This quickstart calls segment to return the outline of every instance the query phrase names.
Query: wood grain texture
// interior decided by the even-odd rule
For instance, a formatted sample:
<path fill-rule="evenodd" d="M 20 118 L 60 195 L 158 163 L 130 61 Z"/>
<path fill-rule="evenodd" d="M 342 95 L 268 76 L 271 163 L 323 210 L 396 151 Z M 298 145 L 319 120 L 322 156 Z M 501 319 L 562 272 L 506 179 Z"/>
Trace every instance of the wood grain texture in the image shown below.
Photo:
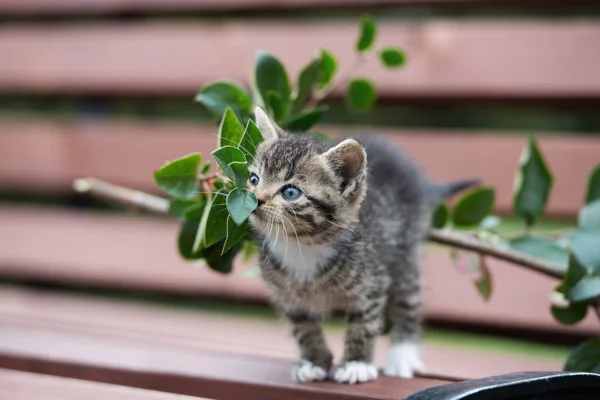
<path fill-rule="evenodd" d="M 261 278 L 245 278 L 242 273 L 256 264 L 256 260 L 237 264 L 232 275 L 222 275 L 180 259 L 175 245 L 178 229 L 177 222 L 164 219 L 110 216 L 104 213 L 73 212 L 41 209 L 28 207 L 0 206 L 0 276 L 55 282 L 67 282 L 125 289 L 142 289 L 245 301 L 267 301 L 266 288 Z M 549 332 L 592 334 L 597 332 L 597 322 L 591 313 L 582 323 L 569 327 L 554 322 L 549 310 L 550 296 L 558 281 L 505 263 L 489 260 L 494 282 L 493 295 L 489 302 L 483 302 L 472 283 L 477 275 L 458 271 L 445 251 L 428 251 L 423 258 L 423 290 L 426 316 L 431 319 Z"/>
<path fill-rule="evenodd" d="M 208 400 L 202 398 L 168 394 L 155 391 L 137 389 L 121 386 L 89 382 L 75 379 L 57 377 L 45 375 L 4 369 L 0 369 L 0 399 L 21 400 L 51 400 L 74 399 L 99 400 Z"/>
<path fill-rule="evenodd" d="M 64 193 L 70 191 L 73 179 L 90 176 L 142 190 L 157 192 L 152 173 L 165 162 L 195 151 L 202 153 L 207 161 L 212 159 L 209 154 L 215 148 L 217 128 L 203 125 L 148 122 L 58 122 L 44 119 L 18 120 L 0 119 L 0 188 L 34 192 Z M 354 127 L 350 128 L 330 127 L 324 126 L 323 131 L 336 135 L 350 135 L 361 132 L 371 132 L 377 135 L 386 135 L 420 164 L 432 180 L 447 181 L 475 176 L 480 177 L 485 184 L 497 188 L 496 212 L 510 212 L 512 208 L 513 181 L 519 158 L 526 141 L 525 136 L 500 132 L 432 130 L 397 130 Z M 600 138 L 592 136 L 548 133 L 539 136 L 540 146 L 555 177 L 555 182 L 547 209 L 549 215 L 574 217 L 583 203 L 589 174 L 600 161 Z"/>
<path fill-rule="evenodd" d="M 354 43 L 357 29 L 355 22 L 297 21 L 219 21 L 196 23 L 113 23 L 72 26 L 4 26 L 0 28 L 0 93 L 95 94 L 121 95 L 128 94 L 193 95 L 207 82 L 225 77 L 246 83 L 258 50 L 270 51 L 284 62 L 293 77 L 322 46 L 329 49 L 339 58 L 342 71 L 352 68 L 355 61 Z M 370 57 L 359 72 L 373 80 L 382 96 L 407 99 L 445 98 L 566 99 L 600 99 L 600 78 L 595 67 L 600 61 L 600 25 L 592 21 L 580 20 L 543 22 L 535 21 L 469 21 L 429 20 L 425 22 L 381 22 L 378 43 L 402 46 L 410 57 L 407 66 L 398 72 L 381 68 L 377 57 Z"/>

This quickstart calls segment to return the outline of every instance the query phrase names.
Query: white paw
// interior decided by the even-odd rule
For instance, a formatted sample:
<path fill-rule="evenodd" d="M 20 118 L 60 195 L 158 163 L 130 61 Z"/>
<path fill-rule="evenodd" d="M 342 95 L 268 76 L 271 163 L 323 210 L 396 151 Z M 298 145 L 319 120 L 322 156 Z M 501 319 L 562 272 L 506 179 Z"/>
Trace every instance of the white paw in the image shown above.
<path fill-rule="evenodd" d="M 371 364 L 363 362 L 351 361 L 353 362 L 348 362 L 338 368 L 335 373 L 334 379 L 340 383 L 345 383 L 354 384 L 358 382 L 366 382 L 374 380 L 378 377 L 378 372 L 376 367 Z"/>
<path fill-rule="evenodd" d="M 300 362 L 296 365 L 292 371 L 292 378 L 297 382 L 310 382 L 323 380 L 327 377 L 327 372 L 322 368 L 306 360 L 300 360 Z"/>
<path fill-rule="evenodd" d="M 384 373 L 390 376 L 395 376 L 405 378 L 411 378 L 414 376 L 414 372 L 424 372 L 425 367 L 420 358 L 419 346 L 417 344 L 408 342 L 393 344 L 388 351 L 387 364 Z"/>

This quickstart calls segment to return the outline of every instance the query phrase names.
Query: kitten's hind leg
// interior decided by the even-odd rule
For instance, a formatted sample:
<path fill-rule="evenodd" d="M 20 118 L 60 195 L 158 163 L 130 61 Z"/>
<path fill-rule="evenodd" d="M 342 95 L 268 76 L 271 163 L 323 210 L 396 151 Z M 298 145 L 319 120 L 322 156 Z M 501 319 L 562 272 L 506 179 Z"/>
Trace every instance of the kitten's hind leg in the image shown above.
<path fill-rule="evenodd" d="M 331 368 L 333 356 L 326 344 L 321 327 L 322 317 L 303 310 L 291 310 L 284 313 L 287 319 L 292 323 L 293 327 L 292 333 L 300 349 L 301 354 L 301 358 L 292 371 L 292 378 L 298 382 L 308 382 L 324 380 L 327 376 L 329 369 Z"/>
<path fill-rule="evenodd" d="M 424 372 L 424 366 L 420 357 L 421 313 L 421 299 L 417 264 L 408 266 L 394 278 L 390 291 L 390 299 L 388 305 L 389 314 L 393 325 L 390 334 L 391 344 L 388 353 L 385 371 L 386 375 L 408 378 L 412 378 L 415 372 Z"/>
<path fill-rule="evenodd" d="M 378 376 L 377 368 L 372 363 L 375 341 L 381 330 L 385 305 L 387 299 L 386 291 L 379 288 L 364 296 L 350 302 L 347 314 L 348 326 L 345 341 L 344 357 L 334 376 L 335 380 L 341 383 L 347 383 L 351 384 L 375 380 Z"/>

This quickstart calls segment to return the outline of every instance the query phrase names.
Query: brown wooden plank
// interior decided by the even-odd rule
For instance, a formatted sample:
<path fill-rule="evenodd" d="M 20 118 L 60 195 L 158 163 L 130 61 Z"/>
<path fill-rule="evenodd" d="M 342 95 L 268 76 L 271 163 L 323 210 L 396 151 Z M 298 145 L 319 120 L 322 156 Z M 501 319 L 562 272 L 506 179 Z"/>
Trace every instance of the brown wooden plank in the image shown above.
<path fill-rule="evenodd" d="M 118 342 L 132 342 L 164 349 L 176 349 L 190 354 L 210 352 L 217 352 L 228 357 L 268 357 L 287 364 L 286 370 L 297 355 L 297 349 L 287 327 L 282 321 L 264 318 L 254 318 L 242 315 L 225 315 L 205 310 L 184 310 L 171 307 L 159 307 L 130 302 L 104 300 L 32 290 L 18 290 L 0 285 L 0 323 L 9 329 L 0 332 L 0 338 L 10 337 L 10 331 L 35 330 L 39 336 L 54 336 L 56 332 L 97 337 Z M 561 358 L 545 358 L 517 351 L 495 351 L 493 340 L 486 349 L 450 343 L 442 343 L 426 337 L 423 344 L 422 355 L 427 367 L 427 377 L 451 376 L 457 378 L 474 378 L 525 370 L 550 371 L 560 369 Z M 344 330 L 339 327 L 326 327 L 325 334 L 334 356 L 339 360 L 343 351 Z M 385 365 L 388 337 L 381 337 L 376 342 L 374 362 L 377 366 Z"/>
<path fill-rule="evenodd" d="M 199 150 L 208 160 L 216 142 L 216 128 L 202 125 L 166 123 L 116 122 L 84 122 L 62 123 L 45 120 L 4 120 L 0 121 L 0 189 L 61 192 L 70 191 L 73 179 L 90 176 L 148 191 L 157 191 L 151 174 L 166 161 Z M 402 130 L 370 129 L 366 126 L 365 131 L 389 136 L 421 165 L 433 180 L 444 181 L 476 175 L 486 184 L 497 188 L 496 211 L 509 213 L 512 208 L 513 181 L 521 151 L 525 143 L 524 136 L 499 132 Z M 583 201 L 589 173 L 600 161 L 600 141 L 598 137 L 547 133 L 540 136 L 540 146 L 555 176 L 555 183 L 547 209 L 549 215 L 575 216 Z M 359 126 L 342 130 L 335 127 L 323 127 L 329 133 L 350 135 L 360 131 Z"/>
<path fill-rule="evenodd" d="M 87 329 L 82 330 L 75 324 L 59 326 L 27 320 L 2 318 L 0 326 L 0 367 L 161 391 L 187 395 L 223 399 L 309 399 L 315 396 L 325 399 L 400 399 L 421 389 L 445 383 L 446 381 L 418 378 L 410 380 L 403 380 L 384 377 L 374 382 L 356 386 L 340 385 L 329 382 L 309 385 L 296 384 L 290 379 L 291 360 L 200 349 L 185 344 L 176 345 L 153 342 L 153 332 L 142 333 L 136 338 L 119 338 L 100 329 L 89 329 L 89 321 L 94 321 L 94 309 L 84 311 L 88 317 Z M 154 321 L 154 326 L 161 325 L 159 319 Z"/>
<path fill-rule="evenodd" d="M 46 281 L 79 283 L 128 289 L 137 288 L 241 300 L 266 301 L 266 287 L 260 278 L 247 278 L 242 275 L 245 270 L 257 264 L 254 259 L 247 263 L 237 263 L 233 275 L 222 275 L 184 261 L 177 254 L 175 243 L 178 227 L 174 221 L 152 218 L 121 217 L 98 213 L 56 211 L 24 207 L 0 207 L 0 275 Z M 566 327 L 554 321 L 549 311 L 550 296 L 557 283 L 554 279 L 532 273 L 506 263 L 490 260 L 494 281 L 494 291 L 490 302 L 485 302 L 480 298 L 473 284 L 475 276 L 457 271 L 446 252 L 432 250 L 423 257 L 423 282 L 426 314 L 428 318 L 459 322 L 476 323 L 507 328 L 518 328 L 549 332 L 589 334 L 597 331 L 597 322 L 591 314 L 579 325 Z"/>
<path fill-rule="evenodd" d="M 492 7 L 518 5 L 522 7 L 551 6 L 567 6 L 563 0 L 529 0 L 525 2 L 516 0 L 330 0 L 326 2 L 318 0 L 126 0 L 41 0 L 3 0 L 0 4 L 0 13 L 11 15 L 27 16 L 33 14 L 37 15 L 114 13 L 133 12 L 190 11 L 214 11 L 285 10 L 351 8 L 418 7 L 440 6 L 447 7 Z M 577 0 L 569 2 L 570 7 L 579 4 L 589 4 L 588 0 Z"/>
<path fill-rule="evenodd" d="M 14 400 L 48 400 L 71 399 L 106 400 L 203 400 L 202 398 L 168 394 L 155 391 L 144 390 L 115 385 L 96 383 L 74 379 L 56 377 L 45 375 L 4 369 L 0 369 L 0 398 Z"/>
<path fill-rule="evenodd" d="M 356 22 L 317 22 L 285 21 L 221 22 L 187 23 L 89 24 L 77 26 L 3 26 L 0 30 L 0 92 L 98 94 L 179 94 L 191 97 L 202 85 L 214 79 L 227 78 L 246 82 L 259 49 L 268 51 L 282 59 L 293 76 L 321 46 L 330 49 L 340 60 L 343 72 L 355 63 L 354 43 L 356 34 Z M 403 71 L 390 71 L 381 67 L 377 58 L 371 56 L 359 73 L 372 77 L 382 96 L 409 99 L 439 97 L 445 98 L 596 99 L 600 98 L 600 78 L 595 67 L 600 61 L 600 24 L 584 20 L 553 21 L 464 21 L 436 20 L 424 22 L 381 22 L 378 43 L 399 45 L 407 50 L 410 60 Z"/>

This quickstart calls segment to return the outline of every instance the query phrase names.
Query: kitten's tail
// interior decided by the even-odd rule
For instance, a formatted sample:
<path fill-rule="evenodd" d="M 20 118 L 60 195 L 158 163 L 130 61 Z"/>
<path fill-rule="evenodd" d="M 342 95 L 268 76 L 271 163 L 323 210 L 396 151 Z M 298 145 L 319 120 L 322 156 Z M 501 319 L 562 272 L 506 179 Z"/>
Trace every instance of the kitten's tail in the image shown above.
<path fill-rule="evenodd" d="M 464 190 L 472 187 L 477 186 L 481 183 L 481 179 L 470 178 L 442 184 L 430 184 L 430 189 L 428 195 L 429 199 L 433 204 L 437 204 L 441 202 L 450 198 L 460 192 Z"/>

